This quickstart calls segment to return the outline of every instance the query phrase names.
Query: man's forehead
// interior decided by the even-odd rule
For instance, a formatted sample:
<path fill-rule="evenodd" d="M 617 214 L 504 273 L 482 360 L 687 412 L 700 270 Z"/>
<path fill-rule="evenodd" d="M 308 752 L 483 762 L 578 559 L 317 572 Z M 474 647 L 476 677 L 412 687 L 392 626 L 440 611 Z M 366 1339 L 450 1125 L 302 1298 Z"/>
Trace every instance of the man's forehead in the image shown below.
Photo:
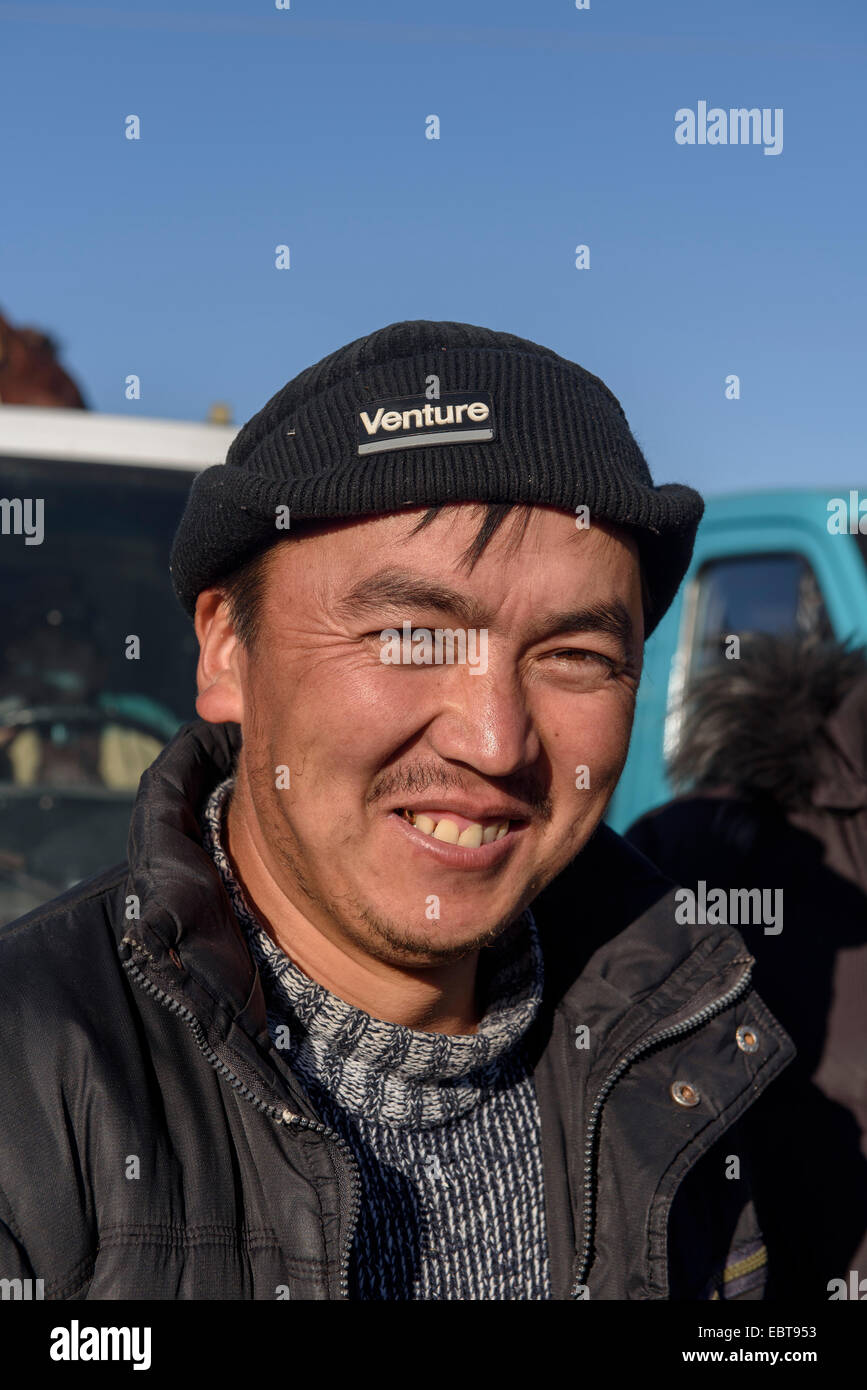
<path fill-rule="evenodd" d="M 277 547 L 289 560 L 285 583 L 295 593 L 294 578 L 304 574 L 311 598 L 338 620 L 347 621 L 403 608 L 436 610 L 469 627 L 496 624 L 496 614 L 530 607 L 537 620 L 558 631 L 582 626 L 606 630 L 629 646 L 635 636 L 635 615 L 630 613 L 640 576 L 637 547 L 627 530 L 604 522 L 588 529 L 577 528 L 571 513 L 550 507 L 517 507 L 505 516 L 501 533 L 490 538 L 488 554 L 468 565 L 465 554 L 474 534 L 478 534 L 488 508 L 475 502 L 444 506 L 432 519 L 424 508 L 335 522 L 319 522 L 295 538 L 298 548 L 294 558 L 290 537 Z M 509 563 L 497 544 L 523 553 L 525 563 Z M 280 580 L 271 591 L 282 608 Z M 431 524 L 420 529 L 419 523 L 428 517 Z"/>

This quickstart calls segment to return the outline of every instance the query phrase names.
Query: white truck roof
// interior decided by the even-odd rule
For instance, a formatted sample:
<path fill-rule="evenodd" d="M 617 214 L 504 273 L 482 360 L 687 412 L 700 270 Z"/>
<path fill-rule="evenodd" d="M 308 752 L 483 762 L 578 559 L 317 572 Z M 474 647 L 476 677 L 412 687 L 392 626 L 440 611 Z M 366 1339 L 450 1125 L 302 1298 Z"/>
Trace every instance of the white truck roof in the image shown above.
<path fill-rule="evenodd" d="M 83 410 L 0 404 L 0 456 L 99 462 L 141 466 L 176 467 L 194 471 L 224 461 L 229 446 L 238 431 L 237 426 L 105 414 Z"/>

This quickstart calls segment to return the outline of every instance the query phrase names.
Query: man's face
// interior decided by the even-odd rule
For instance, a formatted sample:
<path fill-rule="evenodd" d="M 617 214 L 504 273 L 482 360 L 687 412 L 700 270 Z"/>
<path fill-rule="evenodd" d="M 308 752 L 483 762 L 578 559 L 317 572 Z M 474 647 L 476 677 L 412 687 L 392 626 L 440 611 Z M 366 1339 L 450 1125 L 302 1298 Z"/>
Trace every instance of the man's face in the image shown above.
<path fill-rule="evenodd" d="M 584 845 L 599 822 L 626 759 L 644 635 L 636 544 L 625 533 L 599 523 L 581 531 L 567 512 L 536 507 L 522 537 L 516 512 L 508 517 L 471 571 L 461 557 L 475 536 L 482 513 L 474 503 L 445 507 L 429 526 L 411 535 L 424 510 L 327 525 L 274 547 L 269 552 L 260 636 L 252 650 L 236 647 L 237 713 L 244 734 L 239 775 L 248 781 L 256 842 L 272 876 L 296 908 L 332 940 L 393 964 L 416 967 L 453 960 L 495 938 Z M 405 630 L 472 629 L 468 650 L 477 662 L 402 663 L 394 639 L 386 646 L 383 629 Z"/>

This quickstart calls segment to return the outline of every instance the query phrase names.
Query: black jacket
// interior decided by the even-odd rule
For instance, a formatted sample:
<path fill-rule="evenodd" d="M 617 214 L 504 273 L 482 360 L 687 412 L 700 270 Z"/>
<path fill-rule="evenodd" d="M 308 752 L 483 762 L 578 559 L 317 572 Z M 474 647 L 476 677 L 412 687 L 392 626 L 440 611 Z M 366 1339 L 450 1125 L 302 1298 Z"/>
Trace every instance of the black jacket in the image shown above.
<path fill-rule="evenodd" d="M 261 983 L 215 867 L 202 845 L 198 816 L 210 791 L 231 770 L 240 735 L 237 725 L 194 722 L 184 727 L 143 776 L 129 831 L 129 860 L 9 925 L 0 932 L 0 1022 L 4 1065 L 0 1086 L 0 1278 L 43 1278 L 46 1299 L 336 1299 L 348 1296 L 350 1257 L 360 1189 L 355 1163 L 343 1140 L 319 1121 L 299 1082 L 269 1038 Z M 762 1297 L 766 1265 L 749 1184 L 749 1155 L 737 1121 L 794 1054 L 791 1042 L 750 986 L 752 959 L 734 929 L 677 926 L 671 884 L 614 833 L 602 826 L 582 853 L 533 904 L 545 958 L 545 997 L 529 1041 L 540 1114 L 553 1296 L 634 1299 Z M 686 1082 L 701 1099 L 689 1107 L 674 1101 L 670 1087 Z M 740 1051 L 735 1032 L 746 1024 L 756 1033 L 757 1050 Z M 589 1027 L 589 1048 L 576 1047 L 578 1025 Z"/>
<path fill-rule="evenodd" d="M 747 939 L 756 956 L 756 985 L 796 1044 L 798 1058 L 751 1118 L 754 1190 L 766 1236 L 780 1255 L 773 1296 L 827 1298 L 828 1282 L 857 1270 L 867 1274 L 867 674 L 855 683 L 829 717 L 818 698 L 832 685 L 827 673 L 847 660 L 845 650 L 811 655 L 812 683 L 801 674 L 795 723 L 786 667 L 779 659 L 757 662 L 747 693 L 714 694 L 713 723 L 697 708 L 691 728 L 706 757 L 714 754 L 717 767 L 738 775 L 735 785 L 704 786 L 642 817 L 627 833 L 628 840 L 671 876 L 692 889 L 700 879 L 719 888 L 745 886 L 783 890 L 784 930 L 776 937 L 748 927 Z M 679 758 L 687 770 L 693 740 L 686 738 Z M 791 1220 L 794 1209 L 810 1213 L 808 1220 Z M 774 712 L 758 723 L 756 709 Z"/>

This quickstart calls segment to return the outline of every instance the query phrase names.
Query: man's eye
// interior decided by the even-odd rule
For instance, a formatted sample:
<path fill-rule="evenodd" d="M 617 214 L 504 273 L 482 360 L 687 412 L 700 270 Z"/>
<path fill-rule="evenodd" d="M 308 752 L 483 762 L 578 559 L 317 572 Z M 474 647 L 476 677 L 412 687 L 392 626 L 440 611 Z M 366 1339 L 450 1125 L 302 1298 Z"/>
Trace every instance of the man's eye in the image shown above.
<path fill-rule="evenodd" d="M 543 659 L 550 674 L 566 682 L 570 682 L 577 688 L 595 688 L 624 674 L 626 668 L 623 661 L 619 661 L 602 653 L 584 649 L 566 648 L 547 653 Z"/>
<path fill-rule="evenodd" d="M 602 654 L 581 649 L 573 649 L 569 648 L 557 651 L 549 654 L 552 658 L 563 661 L 568 664 L 582 665 L 587 664 L 597 664 L 612 671 L 617 670 L 617 662 Z"/>
<path fill-rule="evenodd" d="M 383 637 L 383 634 L 391 634 L 395 632 L 402 638 L 404 634 L 404 618 L 400 618 L 393 621 L 386 621 L 379 626 L 360 635 L 389 641 L 389 637 Z M 413 621 L 409 625 L 408 631 L 410 635 L 418 628 L 424 626 L 417 621 Z"/>

